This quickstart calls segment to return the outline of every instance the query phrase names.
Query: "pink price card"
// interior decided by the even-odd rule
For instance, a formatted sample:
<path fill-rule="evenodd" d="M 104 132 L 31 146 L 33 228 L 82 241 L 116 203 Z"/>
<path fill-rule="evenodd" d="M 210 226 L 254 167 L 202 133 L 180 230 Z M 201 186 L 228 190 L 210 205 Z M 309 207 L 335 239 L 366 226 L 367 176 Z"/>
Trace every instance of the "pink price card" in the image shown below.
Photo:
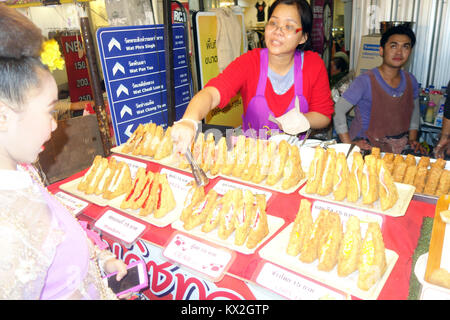
<path fill-rule="evenodd" d="M 164 257 L 173 262 L 183 265 L 199 274 L 203 277 L 215 282 L 220 281 L 233 262 L 236 254 L 231 250 L 206 242 L 198 238 L 194 238 L 185 234 L 176 231 L 171 237 L 167 243 L 162 253 Z"/>

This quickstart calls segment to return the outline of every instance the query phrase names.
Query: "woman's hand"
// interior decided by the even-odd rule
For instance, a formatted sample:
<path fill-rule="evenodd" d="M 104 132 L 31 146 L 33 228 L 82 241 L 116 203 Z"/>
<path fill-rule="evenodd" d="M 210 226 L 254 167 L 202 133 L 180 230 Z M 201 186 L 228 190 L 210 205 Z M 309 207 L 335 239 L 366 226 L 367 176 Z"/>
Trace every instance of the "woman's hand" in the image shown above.
<path fill-rule="evenodd" d="M 448 139 L 441 139 L 434 149 L 434 154 L 436 158 L 440 158 L 444 159 L 446 154 L 449 149 L 450 145 L 450 140 Z"/>
<path fill-rule="evenodd" d="M 351 143 L 353 143 L 357 146 L 362 150 L 371 150 L 372 148 L 372 147 L 365 139 L 361 139 L 361 140 L 354 141 Z"/>
<path fill-rule="evenodd" d="M 175 149 L 174 151 L 177 153 L 185 154 L 186 150 L 190 147 L 195 136 L 197 129 L 197 125 L 195 121 L 190 119 L 182 119 L 173 124 L 171 133 L 172 139 L 174 143 Z"/>

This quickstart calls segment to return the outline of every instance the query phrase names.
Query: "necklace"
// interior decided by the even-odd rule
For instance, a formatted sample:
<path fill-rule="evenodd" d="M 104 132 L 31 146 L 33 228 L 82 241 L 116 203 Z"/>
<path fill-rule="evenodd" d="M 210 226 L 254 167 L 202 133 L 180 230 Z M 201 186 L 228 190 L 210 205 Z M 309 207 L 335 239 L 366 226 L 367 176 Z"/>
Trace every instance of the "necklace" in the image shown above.
<path fill-rule="evenodd" d="M 95 287 L 99 290 L 100 299 L 105 300 L 117 300 L 117 297 L 101 278 L 101 269 L 100 271 L 98 256 L 97 251 L 100 251 L 96 245 L 92 244 L 93 248 L 89 248 L 91 255 L 91 260 L 95 267 L 94 270 L 95 274 L 92 277 L 95 283 Z M 21 164 L 17 166 L 27 173 L 31 178 L 34 183 L 40 186 L 54 199 L 59 203 L 61 203 L 65 209 L 69 212 L 76 221 L 78 221 L 78 219 L 68 207 L 59 199 L 50 192 L 44 184 L 41 177 L 38 173 L 36 168 L 31 165 L 27 164 Z M 85 281 L 90 277 L 86 277 L 83 279 L 84 287 L 88 287 L 88 283 Z M 80 286 L 80 291 L 82 294 L 87 296 L 87 292 Z M 87 243 L 90 243 L 89 239 Z"/>

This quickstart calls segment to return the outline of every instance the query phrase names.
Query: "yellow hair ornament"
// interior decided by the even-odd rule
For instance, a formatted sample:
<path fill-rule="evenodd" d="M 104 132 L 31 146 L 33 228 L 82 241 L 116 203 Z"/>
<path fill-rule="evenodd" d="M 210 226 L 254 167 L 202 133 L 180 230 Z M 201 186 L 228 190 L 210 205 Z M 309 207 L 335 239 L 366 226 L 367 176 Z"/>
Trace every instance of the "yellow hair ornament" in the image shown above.
<path fill-rule="evenodd" d="M 46 65 L 47 65 L 50 71 L 53 71 L 57 69 L 62 70 L 64 67 L 65 62 L 63 58 L 61 56 L 61 52 L 60 52 L 58 43 L 55 39 L 46 40 L 43 44 L 41 55 L 41 62 Z"/>

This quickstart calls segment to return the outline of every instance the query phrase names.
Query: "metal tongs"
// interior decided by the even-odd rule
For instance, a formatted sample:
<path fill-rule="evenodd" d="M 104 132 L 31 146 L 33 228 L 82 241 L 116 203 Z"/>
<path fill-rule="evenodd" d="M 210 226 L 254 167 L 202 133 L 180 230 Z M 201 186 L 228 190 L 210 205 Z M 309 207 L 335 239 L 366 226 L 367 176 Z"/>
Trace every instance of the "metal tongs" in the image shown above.
<path fill-rule="evenodd" d="M 197 186 L 204 186 L 208 184 L 209 183 L 209 179 L 206 175 L 204 171 L 199 166 L 196 161 L 195 161 L 191 152 L 190 149 L 187 149 L 185 154 L 188 161 L 191 167 L 192 173 L 194 177 Z"/>

